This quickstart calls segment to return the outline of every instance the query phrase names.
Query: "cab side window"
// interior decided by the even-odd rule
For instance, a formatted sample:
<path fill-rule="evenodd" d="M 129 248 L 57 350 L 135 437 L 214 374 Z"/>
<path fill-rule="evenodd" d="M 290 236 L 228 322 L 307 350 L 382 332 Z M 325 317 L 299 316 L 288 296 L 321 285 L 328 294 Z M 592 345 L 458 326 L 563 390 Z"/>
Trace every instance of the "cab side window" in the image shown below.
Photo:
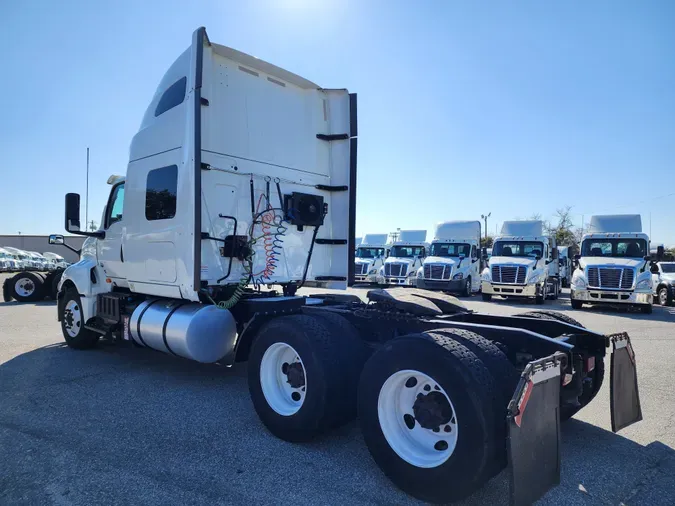
<path fill-rule="evenodd" d="M 183 77 L 167 88 L 158 102 L 155 112 L 155 117 L 159 116 L 165 112 L 183 103 L 185 98 L 187 81 L 186 77 Z"/>
<path fill-rule="evenodd" d="M 106 228 L 110 227 L 113 224 L 122 220 L 124 199 L 124 184 L 120 184 L 115 187 L 111 196 L 109 202 L 106 220 Z"/>
<path fill-rule="evenodd" d="M 472 245 L 471 249 L 471 253 L 470 255 L 472 259 L 478 258 L 477 257 L 477 253 L 476 246 L 474 245 Z"/>
<path fill-rule="evenodd" d="M 178 169 L 176 165 L 150 170 L 147 177 L 146 188 L 145 215 L 148 221 L 171 219 L 175 216 L 176 212 L 177 190 L 177 173 Z"/>

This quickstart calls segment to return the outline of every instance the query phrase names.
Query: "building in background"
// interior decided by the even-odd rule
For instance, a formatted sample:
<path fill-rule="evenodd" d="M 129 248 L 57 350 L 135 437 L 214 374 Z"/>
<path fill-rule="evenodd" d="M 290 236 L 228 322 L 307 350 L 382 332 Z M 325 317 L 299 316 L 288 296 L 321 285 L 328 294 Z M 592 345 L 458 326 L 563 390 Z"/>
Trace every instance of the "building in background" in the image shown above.
<path fill-rule="evenodd" d="M 33 251 L 41 253 L 52 252 L 62 256 L 67 262 L 72 263 L 79 261 L 78 255 L 61 245 L 49 245 L 47 235 L 0 235 L 0 247 L 11 247 L 27 251 Z M 86 237 L 80 236 L 64 236 L 66 244 L 76 249 L 80 249 Z"/>

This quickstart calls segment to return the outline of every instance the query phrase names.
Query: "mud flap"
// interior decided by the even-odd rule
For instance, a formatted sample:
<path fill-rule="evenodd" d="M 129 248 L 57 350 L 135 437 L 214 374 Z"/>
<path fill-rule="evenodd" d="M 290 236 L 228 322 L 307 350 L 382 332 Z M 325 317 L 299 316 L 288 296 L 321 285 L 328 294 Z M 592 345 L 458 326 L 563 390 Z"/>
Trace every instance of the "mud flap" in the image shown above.
<path fill-rule="evenodd" d="M 559 411 L 560 399 L 561 371 L 565 368 L 566 355 L 559 353 L 529 363 L 523 372 L 515 392 L 509 404 L 507 417 L 508 435 L 508 463 L 510 475 L 510 505 L 529 505 L 541 497 L 551 488 L 560 483 L 560 415 Z"/>
<path fill-rule="evenodd" d="M 610 369 L 610 403 L 612 431 L 616 432 L 634 423 L 642 420 L 642 415 L 638 389 L 635 355 L 627 332 L 608 336 L 612 344 L 612 353 Z"/>

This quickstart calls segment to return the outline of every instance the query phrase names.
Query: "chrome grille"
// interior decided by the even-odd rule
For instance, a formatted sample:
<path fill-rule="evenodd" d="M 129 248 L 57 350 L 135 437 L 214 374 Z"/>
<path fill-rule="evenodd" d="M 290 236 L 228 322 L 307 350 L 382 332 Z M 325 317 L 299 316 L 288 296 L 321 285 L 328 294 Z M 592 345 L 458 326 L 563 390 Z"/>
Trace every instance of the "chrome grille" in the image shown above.
<path fill-rule="evenodd" d="M 527 266 L 503 266 L 497 265 L 492 267 L 491 271 L 493 282 L 509 284 L 525 284 L 527 270 Z"/>
<path fill-rule="evenodd" d="M 408 267 L 407 264 L 397 263 L 389 263 L 385 265 L 385 276 L 400 277 L 406 276 Z"/>
<path fill-rule="evenodd" d="M 587 267 L 587 277 L 589 287 L 609 289 L 628 289 L 632 288 L 634 279 L 635 272 L 633 268 L 609 267 Z"/>
<path fill-rule="evenodd" d="M 358 275 L 365 275 L 367 272 L 368 264 L 362 263 L 356 263 L 355 266 L 355 274 Z"/>
<path fill-rule="evenodd" d="M 452 265 L 436 264 L 424 264 L 424 279 L 445 280 L 449 280 L 451 276 L 452 269 Z"/>

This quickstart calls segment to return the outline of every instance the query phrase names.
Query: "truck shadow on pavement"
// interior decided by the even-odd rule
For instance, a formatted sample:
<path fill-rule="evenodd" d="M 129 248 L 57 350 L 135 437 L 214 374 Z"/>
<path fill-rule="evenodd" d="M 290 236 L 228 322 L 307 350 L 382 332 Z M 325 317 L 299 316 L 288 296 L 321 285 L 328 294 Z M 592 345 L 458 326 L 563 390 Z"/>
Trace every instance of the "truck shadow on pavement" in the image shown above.
<path fill-rule="evenodd" d="M 248 396 L 245 363 L 228 368 L 200 364 L 143 349 L 102 346 L 90 351 L 74 351 L 59 343 L 22 354 L 0 365 L 0 447 L 5 458 L 0 460 L 0 503 L 46 503 L 62 499 L 71 504 L 115 503 L 160 504 L 274 503 L 291 501 L 296 504 L 420 504 L 395 488 L 373 463 L 355 421 L 308 444 L 289 444 L 270 435 L 258 419 Z M 670 504 L 675 494 L 675 451 L 657 441 L 645 446 L 596 426 L 574 419 L 562 425 L 562 483 L 542 499 L 539 504 L 607 504 L 648 505 Z M 502 472 L 462 505 L 508 504 L 508 472 Z"/>
<path fill-rule="evenodd" d="M 53 300 L 43 300 L 45 301 L 33 302 L 22 302 L 14 301 L 4 302 L 0 302 L 0 307 L 13 306 L 56 306 L 57 302 Z"/>

